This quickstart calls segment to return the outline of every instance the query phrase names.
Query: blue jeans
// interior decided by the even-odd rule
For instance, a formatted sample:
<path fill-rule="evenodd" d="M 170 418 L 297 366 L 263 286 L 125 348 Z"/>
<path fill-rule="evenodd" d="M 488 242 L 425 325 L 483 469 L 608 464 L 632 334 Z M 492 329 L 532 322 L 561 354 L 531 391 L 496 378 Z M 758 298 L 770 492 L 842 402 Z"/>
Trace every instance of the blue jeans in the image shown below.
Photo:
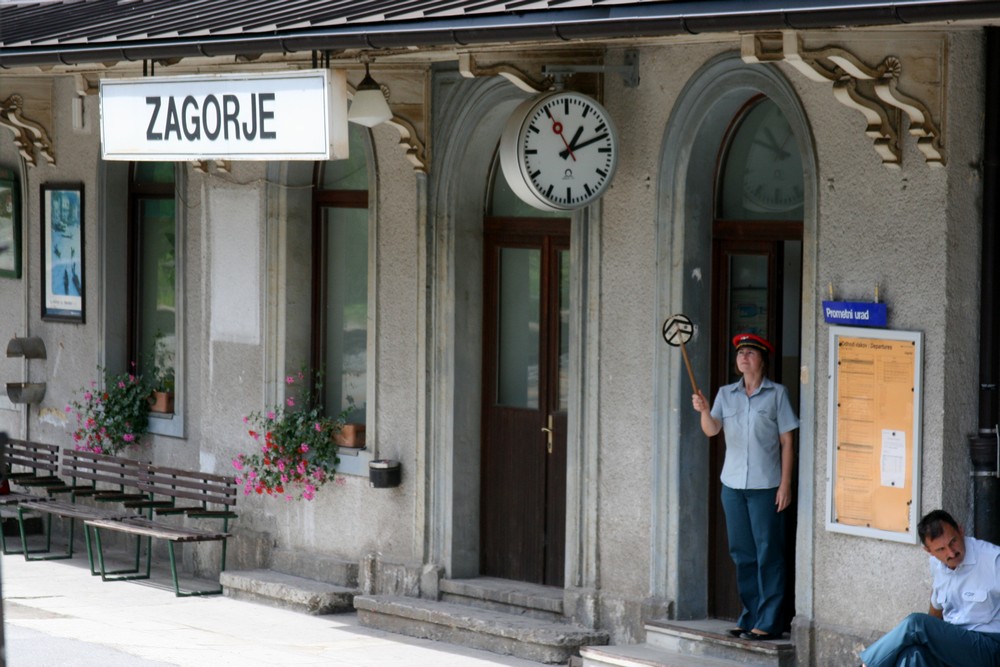
<path fill-rule="evenodd" d="M 862 652 L 860 658 L 867 667 L 1000 667 L 1000 634 L 984 633 L 966 630 L 924 613 L 912 613 L 892 630 Z"/>
<path fill-rule="evenodd" d="M 777 513 L 775 503 L 777 488 L 765 489 L 734 489 L 722 484 L 721 498 L 725 513 L 730 553 L 736 567 L 737 585 L 743 607 L 738 625 L 745 630 L 758 629 L 768 633 L 779 634 L 785 629 L 782 609 L 785 589 L 785 537 L 783 513 Z"/>

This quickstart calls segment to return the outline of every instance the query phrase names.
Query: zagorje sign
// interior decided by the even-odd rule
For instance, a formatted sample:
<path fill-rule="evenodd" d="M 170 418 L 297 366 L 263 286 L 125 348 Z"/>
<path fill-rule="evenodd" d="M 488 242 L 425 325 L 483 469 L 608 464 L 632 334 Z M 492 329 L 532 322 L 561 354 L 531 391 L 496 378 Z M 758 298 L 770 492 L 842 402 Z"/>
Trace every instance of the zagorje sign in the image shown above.
<path fill-rule="evenodd" d="M 331 159 L 331 143 L 335 146 L 333 157 L 339 157 L 334 136 L 346 133 L 346 77 L 334 75 L 332 90 L 329 70 L 300 71 L 262 74 L 224 74 L 101 80 L 100 88 L 102 155 L 105 160 L 162 161 L 217 159 L 238 160 L 323 160 Z M 334 127 L 333 123 L 343 123 L 343 128 Z"/>

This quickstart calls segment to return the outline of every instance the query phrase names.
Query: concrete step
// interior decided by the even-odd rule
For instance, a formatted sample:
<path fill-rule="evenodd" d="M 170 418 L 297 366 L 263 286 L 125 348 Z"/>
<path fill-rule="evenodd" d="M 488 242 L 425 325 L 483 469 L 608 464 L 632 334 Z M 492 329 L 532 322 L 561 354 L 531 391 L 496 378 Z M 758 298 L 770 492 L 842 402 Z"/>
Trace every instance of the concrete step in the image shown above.
<path fill-rule="evenodd" d="M 581 649 L 581 667 L 746 667 L 746 663 L 717 658 L 669 653 L 662 649 L 645 644 L 635 645 L 588 647 Z"/>
<path fill-rule="evenodd" d="M 564 664 L 584 646 L 606 644 L 609 638 L 605 632 L 591 630 L 567 623 L 560 623 L 460 604 L 397 596 L 357 596 L 354 601 L 359 620 L 363 625 L 410 636 L 446 642 L 548 664 Z"/>
<path fill-rule="evenodd" d="M 692 621 L 650 621 L 646 623 L 647 645 L 673 655 L 711 658 L 733 661 L 743 665 L 757 667 L 793 667 L 795 660 L 795 647 L 789 639 L 766 641 L 754 641 L 735 638 L 728 634 L 727 630 L 735 625 L 731 622 L 709 619 Z"/>
<path fill-rule="evenodd" d="M 489 577 L 479 577 L 472 579 L 445 579 L 440 582 L 441 601 L 450 602 L 517 615 L 522 615 L 546 620 L 559 621 L 563 620 L 563 590 L 559 588 Z"/>
<path fill-rule="evenodd" d="M 283 573 L 353 589 L 358 587 L 359 566 L 358 562 L 345 560 L 336 556 L 305 550 L 275 549 L 271 552 L 268 564 L 268 569 Z"/>
<path fill-rule="evenodd" d="M 357 592 L 355 589 L 269 570 L 245 570 L 243 571 L 224 571 L 219 575 L 225 595 L 232 598 L 258 602 L 315 615 L 340 613 L 353 611 L 353 600 Z"/>

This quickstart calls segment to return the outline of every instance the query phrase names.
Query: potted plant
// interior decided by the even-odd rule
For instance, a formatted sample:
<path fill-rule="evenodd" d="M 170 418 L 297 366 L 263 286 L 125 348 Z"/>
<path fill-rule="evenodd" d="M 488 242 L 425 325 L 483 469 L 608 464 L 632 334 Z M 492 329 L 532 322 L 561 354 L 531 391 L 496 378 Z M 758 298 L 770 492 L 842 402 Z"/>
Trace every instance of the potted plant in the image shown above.
<path fill-rule="evenodd" d="M 152 391 L 149 398 L 150 412 L 170 414 L 174 412 L 174 374 L 173 353 L 167 344 L 161 331 L 156 333 L 154 346 L 153 367 L 151 375 Z"/>
<path fill-rule="evenodd" d="M 103 368 L 97 367 L 103 378 L 103 387 L 99 387 L 97 381 L 90 381 L 89 387 L 81 388 L 81 398 L 66 405 L 66 412 L 76 414 L 77 427 L 72 436 L 77 449 L 115 455 L 127 447 L 138 445 L 143 435 L 148 431 L 149 398 L 152 388 L 148 380 L 133 372 L 113 376 Z"/>
<path fill-rule="evenodd" d="M 246 495 L 254 494 L 296 499 L 312 500 L 320 487 L 332 480 L 339 462 L 335 437 L 344 425 L 349 409 L 334 418 L 326 416 L 322 405 L 316 397 L 321 394 L 321 378 L 316 378 L 317 393 L 310 391 L 305 372 L 286 378 L 287 396 L 283 404 L 261 411 L 256 411 L 243 418 L 254 446 L 253 452 L 240 454 L 232 460 L 233 466 L 238 472 L 236 480 Z"/>

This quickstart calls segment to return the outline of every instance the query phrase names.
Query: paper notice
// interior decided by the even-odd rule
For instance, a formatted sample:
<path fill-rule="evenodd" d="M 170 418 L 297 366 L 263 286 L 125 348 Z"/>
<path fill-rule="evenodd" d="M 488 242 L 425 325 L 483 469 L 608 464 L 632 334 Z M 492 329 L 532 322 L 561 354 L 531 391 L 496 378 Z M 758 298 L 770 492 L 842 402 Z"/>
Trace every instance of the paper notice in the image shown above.
<path fill-rule="evenodd" d="M 882 433 L 881 463 L 880 467 L 881 473 L 881 486 L 903 488 L 905 481 L 906 437 L 904 431 L 884 429 Z"/>

